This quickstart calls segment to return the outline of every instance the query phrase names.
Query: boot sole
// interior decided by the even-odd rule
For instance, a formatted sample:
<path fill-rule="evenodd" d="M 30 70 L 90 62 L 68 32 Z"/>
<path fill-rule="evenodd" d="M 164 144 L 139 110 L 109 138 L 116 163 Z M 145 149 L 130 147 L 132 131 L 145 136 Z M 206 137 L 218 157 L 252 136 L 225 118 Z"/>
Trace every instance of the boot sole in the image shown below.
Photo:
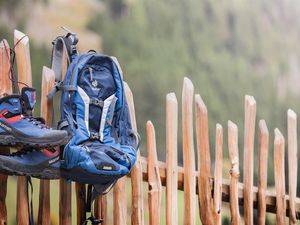
<path fill-rule="evenodd" d="M 39 140 L 35 140 L 28 138 L 22 138 L 22 139 L 14 137 L 13 135 L 0 135 L 0 145 L 5 146 L 19 146 L 38 147 L 47 147 L 58 146 L 63 145 L 67 143 L 68 137 L 65 137 L 64 139 L 40 141 Z"/>
<path fill-rule="evenodd" d="M 13 163 L 5 162 L 0 161 L 0 168 L 1 168 L 0 172 L 8 175 L 23 176 L 30 176 L 35 178 L 51 180 L 49 179 L 59 179 L 60 177 L 60 171 L 59 169 L 45 168 L 41 170 L 41 168 L 39 167 L 34 170 L 34 166 L 22 165 Z M 27 170 L 24 170 L 24 168 L 27 168 Z"/>

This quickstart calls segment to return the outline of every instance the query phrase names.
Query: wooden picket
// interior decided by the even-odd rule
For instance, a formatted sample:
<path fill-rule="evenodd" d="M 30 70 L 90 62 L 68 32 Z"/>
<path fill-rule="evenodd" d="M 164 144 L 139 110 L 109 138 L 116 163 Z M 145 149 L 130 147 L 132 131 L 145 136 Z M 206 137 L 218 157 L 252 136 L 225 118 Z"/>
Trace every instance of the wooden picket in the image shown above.
<path fill-rule="evenodd" d="M 4 97 L 6 95 L 11 94 L 12 91 L 12 87 L 10 79 L 9 79 L 11 75 L 10 56 L 10 50 L 9 45 L 6 40 L 2 40 L 0 43 L 0 82 L 2 86 L 1 85 L 0 93 L 0 97 Z M 7 187 L 7 175 L 4 175 L 0 174 L 0 225 L 4 225 L 7 224 L 7 211 L 5 201 L 6 201 Z M 3 154 L 9 154 L 10 152 L 10 148 L 8 147 L 1 147 L 0 149 L 0 153 Z"/>
<path fill-rule="evenodd" d="M 274 134 L 274 166 L 275 192 L 270 191 L 267 185 L 268 163 L 270 148 L 269 132 L 266 121 L 260 120 L 257 125 L 258 137 L 258 187 L 253 186 L 254 172 L 254 159 L 256 120 L 256 102 L 253 96 L 245 95 L 243 165 L 244 181 L 240 183 L 238 136 L 238 128 L 236 124 L 229 120 L 227 126 L 228 147 L 230 170 L 226 171 L 228 179 L 222 177 L 224 157 L 223 128 L 221 124 L 216 124 L 214 141 L 210 142 L 208 121 L 209 111 L 202 98 L 199 94 L 194 95 L 194 87 L 191 80 L 184 78 L 182 96 L 182 135 L 183 167 L 178 166 L 178 129 L 178 105 L 175 93 L 169 93 L 166 97 L 166 162 L 159 162 L 157 152 L 163 150 L 156 147 L 155 125 L 150 120 L 146 124 L 146 135 L 147 157 L 142 157 L 138 151 L 137 162 L 130 175 L 119 180 L 113 190 L 113 212 L 108 212 L 111 198 L 104 195 L 97 198 L 94 204 L 94 215 L 103 218 L 106 225 L 111 221 L 116 225 L 120 224 L 145 225 L 144 201 L 148 203 L 149 225 L 159 225 L 161 221 L 161 216 L 165 215 L 167 225 L 179 225 L 178 215 L 183 213 L 183 225 L 195 225 L 199 216 L 203 225 L 222 225 L 222 216 L 225 216 L 222 209 L 222 202 L 229 202 L 231 225 L 238 225 L 242 223 L 240 207 L 243 207 L 245 224 L 249 225 L 256 224 L 262 225 L 266 224 L 267 213 L 276 214 L 276 224 L 286 224 L 287 220 L 293 225 L 299 223 L 300 205 L 300 199 L 296 197 L 297 183 L 297 114 L 290 108 L 287 113 L 287 138 L 276 128 Z M 21 32 L 15 30 L 16 55 L 19 78 L 21 82 L 32 85 L 29 47 L 29 38 Z M 53 103 L 47 100 L 46 96 L 54 85 L 54 71 L 44 66 L 42 74 L 41 114 L 46 120 L 48 125 L 52 125 Z M 72 183 L 60 180 L 59 225 L 72 225 L 71 203 Z M 0 42 L 0 82 L 2 86 L 0 93 L 1 97 L 12 92 L 10 76 L 9 44 L 4 40 Z M 50 181 L 41 180 L 40 185 L 38 224 L 50 225 Z M 18 180 L 17 224 L 29 224 L 27 184 L 25 178 L 21 177 Z M 86 218 L 84 201 L 82 196 L 85 196 L 85 186 L 81 184 L 75 184 L 75 190 L 77 210 L 77 225 L 81 224 Z M 0 225 L 7 224 L 7 212 L 5 203 L 7 191 L 7 175 L 0 175 Z M 137 132 L 133 95 L 127 83 L 123 83 L 128 103 L 133 130 Z M 178 206 L 178 191 L 184 191 L 184 210 L 180 212 Z M 211 160 L 211 155 L 210 143 L 214 143 L 215 159 Z M 9 154 L 10 148 L 0 147 L 1 154 Z M 288 168 L 288 196 L 286 192 L 286 178 L 285 168 Z M 63 74 L 69 62 L 65 56 L 62 62 L 64 66 Z M 166 206 L 161 204 L 163 195 L 166 195 Z M 142 195 L 147 183 L 148 196 Z M 254 217 L 254 208 L 258 211 L 257 221 Z M 214 160 L 214 175 L 210 170 Z M 195 153 L 196 149 L 198 154 L 197 165 L 197 171 Z M 288 145 L 287 153 L 285 153 L 285 139 Z M 199 215 L 197 211 L 197 201 L 199 205 Z M 130 200 L 132 207 L 127 207 Z M 193 146 L 196 139 L 196 148 Z M 130 182 L 132 187 L 127 187 Z M 288 156 L 285 162 L 285 154 Z M 166 186 L 165 192 L 162 186 Z"/>
<path fill-rule="evenodd" d="M 266 215 L 266 202 L 267 180 L 267 171 L 268 159 L 269 137 L 269 132 L 265 121 L 264 120 L 260 120 L 259 125 L 259 136 L 258 157 L 259 162 L 258 167 L 258 225 L 265 225 Z"/>
<path fill-rule="evenodd" d="M 55 75 L 54 71 L 49 68 L 45 67 L 43 67 L 42 78 L 42 83 L 41 106 L 41 115 L 44 119 L 45 117 L 46 125 L 50 127 L 53 123 L 53 101 L 47 99 L 47 94 L 51 91 L 54 86 L 55 79 Z M 38 224 L 41 225 L 50 225 L 50 181 L 48 180 L 40 180 L 39 206 L 38 219 Z"/>
<path fill-rule="evenodd" d="M 240 224 L 239 202 L 238 183 L 239 176 L 240 174 L 239 169 L 239 165 L 238 144 L 238 129 L 236 125 L 232 121 L 228 121 L 228 143 L 229 155 L 231 166 L 231 168 L 229 172 L 230 174 L 230 185 L 229 189 L 230 189 L 229 195 L 230 199 L 229 201 L 230 203 L 231 219 L 231 223 L 232 225 L 236 225 Z"/>
<path fill-rule="evenodd" d="M 17 62 L 18 76 L 19 87 L 20 89 L 26 85 L 32 87 L 32 80 L 31 63 L 29 43 L 29 38 L 23 33 L 15 29 L 14 36 L 14 41 L 16 58 Z M 27 177 L 18 177 L 17 194 L 17 207 L 16 211 L 17 213 L 17 225 L 29 225 L 29 207 L 28 192 Z"/>

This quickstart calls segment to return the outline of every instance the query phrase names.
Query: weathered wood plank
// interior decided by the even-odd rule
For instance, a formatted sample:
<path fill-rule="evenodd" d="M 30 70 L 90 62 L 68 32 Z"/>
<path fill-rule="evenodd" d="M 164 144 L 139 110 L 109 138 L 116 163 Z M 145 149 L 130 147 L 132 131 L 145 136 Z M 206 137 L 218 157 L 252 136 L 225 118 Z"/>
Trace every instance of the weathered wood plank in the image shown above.
<path fill-rule="evenodd" d="M 253 186 L 253 173 L 254 141 L 255 128 L 256 110 L 256 103 L 255 99 L 251 96 L 246 95 L 245 98 L 245 110 L 244 133 L 244 183 L 245 187 L 244 192 L 244 213 L 245 225 L 253 225 L 253 190 L 252 192 Z"/>
<path fill-rule="evenodd" d="M 6 40 L 2 40 L 0 43 L 0 80 L 1 86 L 0 93 L 0 97 L 4 97 L 4 96 L 12 93 L 12 87 L 11 82 L 9 78 L 11 74 L 10 73 L 10 51 L 9 46 Z M 7 210 L 6 205 L 7 183 L 7 175 L 1 174 L 0 175 L 0 225 L 6 225 L 7 223 Z M 10 152 L 10 148 L 8 147 L 1 147 L 0 150 L 0 154 L 9 154 Z"/>
<path fill-rule="evenodd" d="M 19 87 L 20 89 L 26 85 L 32 86 L 32 81 L 31 64 L 29 44 L 29 39 L 26 35 L 16 29 L 14 32 L 14 38 L 16 58 L 17 62 L 18 76 Z M 17 192 L 17 225 L 29 225 L 29 213 L 28 194 L 27 177 L 18 177 Z"/>
<path fill-rule="evenodd" d="M 240 224 L 239 202 L 239 198 L 238 181 L 240 173 L 239 170 L 239 164 L 238 143 L 238 130 L 237 125 L 230 121 L 228 121 L 228 144 L 229 156 L 231 165 L 230 174 L 230 185 L 228 195 L 229 193 L 229 197 L 231 216 L 231 225 L 236 225 Z"/>
<path fill-rule="evenodd" d="M 14 34 L 14 40 L 16 57 L 18 73 L 18 78 L 19 86 L 20 90 L 24 85 L 25 84 L 29 86 L 32 86 L 32 77 L 31 64 L 30 51 L 29 44 L 29 40 L 28 36 L 21 32 L 15 29 Z"/>
<path fill-rule="evenodd" d="M 215 152 L 215 159 L 214 180 L 214 198 L 213 196 L 214 202 L 214 213 L 215 217 L 214 222 L 215 225 L 221 225 L 221 220 L 222 196 L 222 172 L 223 152 L 223 129 L 221 125 L 217 123 L 216 127 L 216 131 Z"/>
<path fill-rule="evenodd" d="M 169 93 L 166 97 L 166 157 L 167 173 L 166 196 L 166 225 L 178 225 L 178 215 L 177 178 L 177 168 L 178 164 L 177 153 L 178 138 L 177 140 L 178 132 L 178 106 L 177 99 L 175 93 Z"/>
<path fill-rule="evenodd" d="M 72 223 L 71 200 L 72 187 L 71 182 L 67 182 L 66 180 L 61 179 L 59 183 L 59 224 L 62 225 L 71 225 Z"/>
<path fill-rule="evenodd" d="M 148 163 L 148 191 L 149 213 L 149 225 L 159 225 L 160 223 L 160 218 L 161 198 L 161 188 L 162 190 L 161 184 L 158 166 L 157 165 L 157 158 L 156 141 L 155 132 L 153 124 L 149 121 L 148 121 L 146 125 L 147 137 L 147 141 Z"/>
<path fill-rule="evenodd" d="M 131 180 L 132 201 L 131 206 L 131 224 L 134 225 L 144 225 L 144 219 L 143 192 L 143 188 L 142 165 L 140 161 L 140 152 L 138 149 L 137 156 L 137 160 L 136 164 L 132 169 L 131 174 L 130 172 Z M 129 109 L 132 126 L 134 131 L 137 132 L 137 129 L 135 113 L 134 102 L 133 95 L 129 87 L 125 81 L 124 83 L 124 89 Z"/>
<path fill-rule="evenodd" d="M 267 178 L 268 158 L 269 136 L 269 132 L 265 121 L 260 119 L 259 124 L 259 134 L 258 139 L 259 137 L 258 158 L 258 225 L 265 225 L 266 217 L 266 200 L 267 182 Z"/>
<path fill-rule="evenodd" d="M 195 102 L 196 124 L 196 130 L 198 154 L 198 164 L 199 172 L 198 181 L 198 185 L 200 216 L 202 224 L 209 225 L 213 225 L 215 216 L 214 212 L 212 193 L 213 188 L 210 182 L 211 173 L 210 168 L 211 163 L 210 156 L 209 140 L 208 121 L 208 116 L 207 109 L 203 101 L 200 96 L 201 95 L 195 94 Z"/>
<path fill-rule="evenodd" d="M 0 93 L 0 97 L 3 97 L 12 93 L 12 84 L 10 78 L 11 74 L 10 53 L 10 48 L 8 43 L 5 39 L 0 42 L 0 80 L 1 86 Z"/>
<path fill-rule="evenodd" d="M 113 203 L 114 201 L 113 208 L 113 217 L 114 225 L 126 225 L 127 223 L 127 209 L 126 186 L 126 177 L 122 177 L 124 178 L 119 179 L 115 185 L 113 191 Z"/>
<path fill-rule="evenodd" d="M 283 136 L 279 130 L 275 129 L 274 150 L 274 173 L 275 179 L 276 201 L 276 224 L 279 225 L 284 225 L 285 223 L 286 208 L 285 193 L 285 176 L 284 161 L 285 141 Z"/>
<path fill-rule="evenodd" d="M 195 225 L 196 221 L 196 193 L 195 189 L 196 185 L 195 172 L 195 157 L 193 135 L 193 102 L 194 88 L 192 83 L 189 79 L 185 77 L 183 82 L 182 101 L 182 132 L 183 136 L 182 140 L 183 144 L 183 155 L 184 175 L 185 179 L 184 180 L 184 225 Z"/>
<path fill-rule="evenodd" d="M 77 194 L 76 195 L 76 201 L 77 209 L 76 207 L 77 213 L 77 225 L 82 225 L 83 221 L 87 220 L 86 219 L 85 207 L 86 207 L 85 203 L 86 189 L 86 185 L 84 184 L 79 183 L 75 183 L 75 189 Z"/>
<path fill-rule="evenodd" d="M 41 116 L 46 119 L 46 124 L 47 126 L 51 126 L 53 122 L 53 101 L 47 99 L 47 95 L 52 89 L 54 87 L 55 77 L 54 71 L 46 67 L 43 67 L 42 78 L 42 83 L 41 106 Z M 39 203 L 38 220 L 38 224 L 41 225 L 50 225 L 50 181 L 48 180 L 40 180 L 40 186 Z"/>
<path fill-rule="evenodd" d="M 295 201 L 296 197 L 297 187 L 297 161 L 298 163 L 297 156 L 297 116 L 296 114 L 293 110 L 289 109 L 287 114 L 288 118 L 288 155 L 289 185 L 289 195 L 290 199 L 289 204 L 289 224 L 291 225 L 295 225 L 296 223 Z"/>

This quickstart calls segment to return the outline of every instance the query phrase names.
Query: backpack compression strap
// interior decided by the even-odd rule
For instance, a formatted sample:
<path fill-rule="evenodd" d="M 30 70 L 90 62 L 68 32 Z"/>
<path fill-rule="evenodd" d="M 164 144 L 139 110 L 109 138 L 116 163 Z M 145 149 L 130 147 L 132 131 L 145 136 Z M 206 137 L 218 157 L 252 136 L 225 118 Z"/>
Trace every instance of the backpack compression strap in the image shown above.
<path fill-rule="evenodd" d="M 62 86 L 63 66 L 65 54 L 67 57 L 67 64 L 69 65 L 71 62 L 74 56 L 78 54 L 76 47 L 77 42 L 78 44 L 78 39 L 75 33 L 74 33 L 70 31 L 65 28 L 62 28 L 68 32 L 65 36 L 59 36 L 52 42 L 53 46 L 52 54 L 51 67 L 52 69 L 55 73 L 55 79 L 56 83 L 55 86 L 48 95 L 48 98 L 52 99 L 57 91 L 62 90 L 66 90 L 71 91 L 75 88 L 73 87 Z"/>

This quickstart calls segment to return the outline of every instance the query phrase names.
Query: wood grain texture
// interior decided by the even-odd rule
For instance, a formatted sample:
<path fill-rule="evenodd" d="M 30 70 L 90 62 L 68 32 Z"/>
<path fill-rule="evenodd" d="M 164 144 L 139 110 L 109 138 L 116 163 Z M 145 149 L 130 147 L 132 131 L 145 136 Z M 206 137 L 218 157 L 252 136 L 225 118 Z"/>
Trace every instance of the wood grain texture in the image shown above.
<path fill-rule="evenodd" d="M 146 125 L 147 146 L 148 158 L 148 192 L 149 214 L 149 225 L 159 225 L 160 223 L 160 218 L 161 198 L 161 188 L 162 190 L 158 166 L 157 165 L 157 158 L 156 141 L 155 132 L 153 124 L 149 121 L 148 121 Z"/>
<path fill-rule="evenodd" d="M 82 225 L 83 223 L 86 219 L 85 207 L 86 207 L 85 203 L 86 189 L 86 185 L 84 184 L 79 183 L 75 183 L 75 189 L 77 194 L 76 195 L 76 199 L 77 221 L 77 225 Z"/>
<path fill-rule="evenodd" d="M 59 183 L 60 186 L 59 191 L 59 224 L 62 225 L 71 225 L 72 223 L 71 201 L 72 191 L 72 183 L 67 181 L 63 179 L 61 179 Z"/>
<path fill-rule="evenodd" d="M 114 201 L 113 208 L 113 217 L 114 225 L 126 225 L 127 223 L 127 207 L 126 188 L 126 177 L 122 177 L 124 178 L 120 178 L 115 185 L 113 191 L 113 203 Z"/>
<path fill-rule="evenodd" d="M 96 218 L 100 218 L 104 220 L 103 221 L 102 225 L 108 225 L 107 208 L 107 195 L 101 195 L 97 197 L 94 203 L 95 205 L 94 209 L 94 213 L 96 217 Z"/>
<path fill-rule="evenodd" d="M 279 225 L 284 225 L 285 223 L 286 210 L 285 189 L 285 176 L 284 159 L 284 155 L 285 141 L 283 136 L 279 130 L 275 129 L 274 150 L 274 173 L 275 179 L 276 201 L 276 224 Z"/>
<path fill-rule="evenodd" d="M 222 216 L 221 218 L 222 198 L 222 172 L 223 152 L 223 129 L 221 125 L 217 123 L 216 127 L 216 131 L 215 152 L 215 159 L 214 180 L 214 187 L 213 191 L 214 195 L 213 197 L 214 203 L 214 224 L 217 225 L 221 225 L 222 220 L 221 222 Z"/>
<path fill-rule="evenodd" d="M 295 204 L 297 188 L 297 168 L 298 170 L 297 164 L 298 160 L 297 159 L 297 116 L 296 114 L 293 110 L 289 109 L 287 113 L 288 121 L 288 158 L 289 190 L 289 196 L 290 200 L 289 205 L 289 224 L 291 225 L 295 225 L 296 223 L 296 215 Z"/>
<path fill-rule="evenodd" d="M 55 78 L 55 76 L 54 71 L 46 67 L 43 67 L 42 79 L 42 83 L 41 106 L 41 116 L 46 120 L 46 124 L 47 126 L 51 126 L 53 122 L 53 102 L 54 101 L 46 99 L 48 94 L 54 86 Z M 39 205 L 38 215 L 38 219 L 37 223 L 40 225 L 50 225 L 50 181 L 48 180 L 40 180 Z"/>
<path fill-rule="evenodd" d="M 9 46 L 6 40 L 2 40 L 0 43 L 0 80 L 1 86 L 0 93 L 0 97 L 7 95 L 12 93 L 12 87 L 10 79 L 9 80 L 10 74 L 10 51 Z M 7 210 L 6 205 L 7 183 L 7 175 L 1 174 L 0 175 L 0 225 L 6 225 L 7 223 Z M 10 152 L 10 148 L 8 147 L 2 147 L 1 145 L 0 150 L 0 154 L 9 154 Z"/>
<path fill-rule="evenodd" d="M 258 140 L 259 144 L 258 149 L 258 225 L 265 225 L 266 217 L 266 200 L 267 182 L 267 178 L 268 172 L 267 174 L 268 163 L 268 159 L 269 137 L 269 132 L 265 121 L 260 119 L 259 124 L 259 131 Z"/>
<path fill-rule="evenodd" d="M 185 177 L 184 182 L 184 225 L 195 225 L 196 221 L 196 192 L 195 163 L 195 157 L 193 135 L 193 107 L 194 87 L 192 83 L 189 79 L 185 77 L 183 82 L 182 101 L 182 130 L 183 154 L 184 176 Z"/>
<path fill-rule="evenodd" d="M 140 159 L 140 152 L 138 149 L 137 156 L 137 161 L 135 165 L 132 169 L 130 174 L 131 178 L 132 197 L 131 200 L 132 200 L 131 205 L 131 224 L 134 225 L 144 225 L 144 216 L 143 195 L 143 186 L 142 165 Z M 127 83 L 125 81 L 124 83 L 124 89 L 129 109 L 132 127 L 135 132 L 137 132 L 137 126 L 136 122 L 135 111 L 133 95 Z"/>
<path fill-rule="evenodd" d="M 11 69 L 10 58 L 10 48 L 8 43 L 5 39 L 0 42 L 0 80 L 1 86 L 0 93 L 0 97 L 2 97 L 4 96 L 12 93 L 12 84 L 10 78 L 11 74 L 10 69 Z"/>
<path fill-rule="evenodd" d="M 229 157 L 231 165 L 230 174 L 230 178 L 229 197 L 231 217 L 231 225 L 239 225 L 240 223 L 239 202 L 239 191 L 238 182 L 240 174 L 239 169 L 239 164 L 238 143 L 238 130 L 237 125 L 230 121 L 228 121 L 228 143 Z"/>
<path fill-rule="evenodd" d="M 244 192 L 244 215 L 245 225 L 253 225 L 253 190 L 252 192 L 253 186 L 253 181 L 254 149 L 254 137 L 255 131 L 256 109 L 256 101 L 252 96 L 246 95 L 245 98 L 245 110 L 244 133 L 244 183 L 245 187 Z"/>
<path fill-rule="evenodd" d="M 16 58 L 17 62 L 18 76 L 18 82 L 22 82 L 23 84 L 20 83 L 19 86 L 20 89 L 26 85 L 32 87 L 32 81 L 31 64 L 29 44 L 29 39 L 26 35 L 16 29 L 14 32 L 14 38 Z M 18 177 L 17 186 L 17 225 L 29 225 L 29 207 L 28 194 L 27 177 Z"/>
<path fill-rule="evenodd" d="M 210 154 L 209 142 L 208 117 L 207 109 L 200 95 L 196 94 L 195 97 L 196 126 L 198 157 L 198 164 L 199 172 L 198 181 L 198 185 L 200 216 L 202 224 L 209 225 L 213 225 L 215 216 L 214 213 L 214 204 L 212 196 L 212 192 L 213 188 L 210 182 L 211 175 L 210 166 L 211 165 Z"/>
<path fill-rule="evenodd" d="M 18 73 L 18 81 L 26 84 L 31 87 L 32 85 L 32 79 L 31 62 L 30 55 L 29 38 L 23 33 L 15 29 L 14 34 L 14 40 L 16 57 Z M 20 83 L 19 86 L 20 90 L 24 85 Z"/>
<path fill-rule="evenodd" d="M 166 196 L 166 225 L 178 225 L 178 207 L 177 186 L 177 168 L 178 164 L 177 153 L 178 138 L 177 140 L 178 132 L 178 106 L 177 99 L 175 93 L 169 93 L 166 97 L 166 157 L 167 173 Z"/>

